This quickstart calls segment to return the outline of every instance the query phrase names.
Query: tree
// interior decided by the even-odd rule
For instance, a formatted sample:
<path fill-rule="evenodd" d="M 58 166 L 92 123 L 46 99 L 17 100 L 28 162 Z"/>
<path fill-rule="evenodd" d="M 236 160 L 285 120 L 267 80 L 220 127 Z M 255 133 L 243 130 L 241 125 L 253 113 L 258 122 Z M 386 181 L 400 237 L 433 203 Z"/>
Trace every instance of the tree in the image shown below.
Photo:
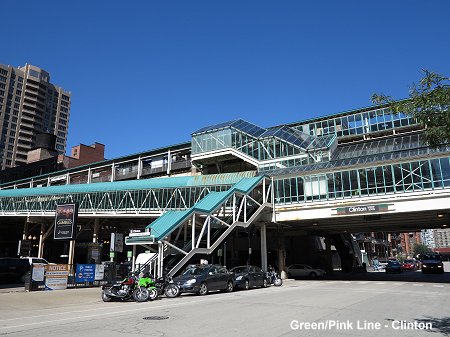
<path fill-rule="evenodd" d="M 395 113 L 404 113 L 413 116 L 420 123 L 426 127 L 425 132 L 425 138 L 429 145 L 436 148 L 444 144 L 450 144 L 450 78 L 442 76 L 433 72 L 427 70 L 423 70 L 424 76 L 419 82 L 419 84 L 413 84 L 410 90 L 408 99 L 395 101 L 391 96 L 387 96 L 383 94 L 372 94 L 372 102 L 375 104 L 382 104 L 387 106 Z"/>
<path fill-rule="evenodd" d="M 414 256 L 417 256 L 418 254 L 422 255 L 426 253 L 431 252 L 431 250 L 427 245 L 423 244 L 419 244 L 415 243 L 413 247 L 413 252 Z"/>

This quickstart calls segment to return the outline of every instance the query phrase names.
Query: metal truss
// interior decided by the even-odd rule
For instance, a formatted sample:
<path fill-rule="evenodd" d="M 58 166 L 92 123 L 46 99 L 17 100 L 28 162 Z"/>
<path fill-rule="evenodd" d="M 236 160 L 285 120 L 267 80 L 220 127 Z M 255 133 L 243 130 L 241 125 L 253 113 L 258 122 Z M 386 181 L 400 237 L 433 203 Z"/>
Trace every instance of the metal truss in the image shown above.
<path fill-rule="evenodd" d="M 0 215 L 5 216 L 27 216 L 31 215 L 36 216 L 45 216 L 54 215 L 56 205 L 66 203 L 79 203 L 79 215 L 89 215 L 89 216 L 102 214 L 115 215 L 147 215 L 152 214 L 159 215 L 168 210 L 180 210 L 189 208 L 209 193 L 213 191 L 221 191 L 229 189 L 232 185 L 220 185 L 216 186 L 154 189 L 146 190 L 116 191 L 40 196 L 8 197 L 0 198 Z"/>

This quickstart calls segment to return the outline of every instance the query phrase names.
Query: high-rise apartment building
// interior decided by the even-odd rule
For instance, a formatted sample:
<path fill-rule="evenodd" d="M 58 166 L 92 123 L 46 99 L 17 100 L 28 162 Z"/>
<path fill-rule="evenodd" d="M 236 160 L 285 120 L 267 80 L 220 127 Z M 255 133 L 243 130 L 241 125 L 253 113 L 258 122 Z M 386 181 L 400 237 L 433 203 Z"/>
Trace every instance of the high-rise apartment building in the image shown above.
<path fill-rule="evenodd" d="M 48 132 L 56 135 L 56 150 L 60 153 L 65 153 L 71 101 L 71 93 L 50 83 L 50 74 L 39 67 L 27 64 L 23 67 L 14 67 L 0 64 L 0 128 L 1 132 L 0 143 L 0 169 L 18 166 L 27 162 L 27 153 L 34 147 L 37 133 Z"/>
<path fill-rule="evenodd" d="M 434 229 L 423 229 L 425 230 L 421 230 L 421 235 L 422 243 L 428 246 L 429 248 L 433 249 L 437 246 L 435 244 Z"/>
<path fill-rule="evenodd" d="M 436 248 L 445 248 L 450 247 L 450 229 L 435 229 L 434 232 Z"/>

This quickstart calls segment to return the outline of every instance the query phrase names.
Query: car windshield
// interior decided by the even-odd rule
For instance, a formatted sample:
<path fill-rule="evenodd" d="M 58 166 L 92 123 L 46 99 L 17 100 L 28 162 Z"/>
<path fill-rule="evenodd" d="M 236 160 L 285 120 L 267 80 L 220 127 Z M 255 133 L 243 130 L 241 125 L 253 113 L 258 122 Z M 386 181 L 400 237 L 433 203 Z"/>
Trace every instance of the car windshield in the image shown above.
<path fill-rule="evenodd" d="M 409 264 L 415 262 L 412 260 L 405 260 L 404 263 L 408 263 Z"/>
<path fill-rule="evenodd" d="M 400 263 L 397 261 L 389 261 L 389 263 L 387 264 L 392 265 L 397 265 Z"/>
<path fill-rule="evenodd" d="M 190 266 L 192 267 L 188 267 L 182 274 L 183 275 L 200 275 L 204 272 L 205 268 L 203 268 L 196 266 Z"/>
<path fill-rule="evenodd" d="M 432 260 L 441 261 L 441 256 L 437 254 L 424 254 L 423 256 L 423 260 Z"/>
<path fill-rule="evenodd" d="M 238 273 L 242 273 L 247 272 L 248 268 L 247 266 L 243 266 L 241 267 L 236 267 L 231 269 L 232 272 Z"/>

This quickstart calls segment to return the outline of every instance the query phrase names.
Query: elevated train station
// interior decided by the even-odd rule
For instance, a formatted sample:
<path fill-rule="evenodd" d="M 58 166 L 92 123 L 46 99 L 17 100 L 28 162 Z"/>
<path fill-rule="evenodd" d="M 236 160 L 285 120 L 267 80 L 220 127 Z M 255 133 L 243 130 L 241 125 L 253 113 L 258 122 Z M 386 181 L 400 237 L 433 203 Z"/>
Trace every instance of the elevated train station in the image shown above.
<path fill-rule="evenodd" d="M 0 242 L 11 251 L 17 250 L 18 240 L 32 238 L 35 242 L 32 254 L 53 260 L 73 249 L 69 263 L 82 262 L 90 255 L 82 250 L 91 244 L 98 244 L 103 250 L 102 261 L 109 252 L 109 238 L 112 231 L 126 235 L 126 250 L 155 252 L 155 270 L 175 274 L 184 264 L 204 258 L 230 266 L 248 262 L 266 267 L 271 264 L 283 269 L 285 265 L 305 262 L 331 270 L 333 255 L 338 255 L 341 268 L 348 271 L 362 264 L 363 258 L 355 238 L 361 233 L 384 233 L 413 232 L 428 228 L 447 228 L 450 215 L 450 147 L 430 148 L 425 144 L 422 127 L 409 116 L 394 113 L 381 106 L 355 110 L 315 119 L 267 128 L 262 128 L 241 119 L 207 127 L 192 133 L 190 142 L 2 184 L 0 192 Z M 56 204 L 77 203 L 79 207 L 78 238 L 70 245 L 51 239 Z M 146 228 L 141 236 L 129 236 L 130 229 Z M 378 251 L 388 254 L 388 243 L 384 239 Z M 125 252 L 117 258 L 127 258 Z"/>

